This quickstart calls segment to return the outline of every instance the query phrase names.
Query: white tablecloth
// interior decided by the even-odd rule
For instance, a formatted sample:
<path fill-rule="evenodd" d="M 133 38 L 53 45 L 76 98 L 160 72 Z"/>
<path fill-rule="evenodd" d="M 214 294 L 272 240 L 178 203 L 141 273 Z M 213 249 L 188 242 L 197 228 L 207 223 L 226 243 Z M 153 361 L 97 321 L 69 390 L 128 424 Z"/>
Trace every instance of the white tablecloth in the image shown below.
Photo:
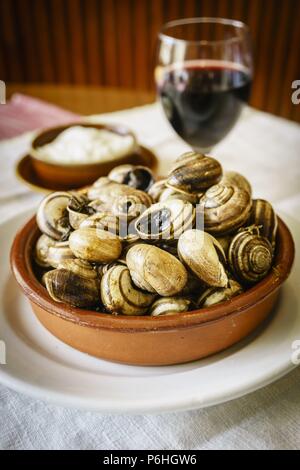
<path fill-rule="evenodd" d="M 158 415 L 130 416 L 105 415 L 62 408 L 29 398 L 0 386 L 0 449 L 7 449 L 227 449 L 295 449 L 300 447 L 300 369 L 298 368 L 280 381 L 243 398 L 205 410 Z M 261 197 L 272 201 L 277 209 L 284 210 L 300 220 L 300 126 L 279 118 L 247 108 L 235 129 L 213 152 L 226 170 L 234 169 L 247 175 L 254 187 L 254 197 Z M 110 122 L 120 122 L 128 125 L 136 132 L 141 142 L 153 148 L 160 158 L 159 173 L 165 174 L 172 160 L 188 147 L 175 136 L 156 104 L 108 115 L 94 116 L 89 119 Z M 16 138 L 0 143 L 0 221 L 19 211 L 38 203 L 41 196 L 31 192 L 14 177 L 14 164 L 26 150 L 32 135 L 27 134 Z"/>

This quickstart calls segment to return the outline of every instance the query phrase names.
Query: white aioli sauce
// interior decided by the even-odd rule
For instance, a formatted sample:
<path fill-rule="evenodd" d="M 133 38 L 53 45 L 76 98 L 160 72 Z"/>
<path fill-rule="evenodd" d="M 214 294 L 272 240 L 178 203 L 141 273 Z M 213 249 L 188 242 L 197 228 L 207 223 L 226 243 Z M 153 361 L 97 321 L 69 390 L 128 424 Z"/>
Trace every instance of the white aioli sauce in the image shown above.
<path fill-rule="evenodd" d="M 61 164 L 85 164 L 101 162 L 119 158 L 133 152 L 135 148 L 135 139 L 130 135 L 121 135 L 105 129 L 98 129 L 90 127 L 76 126 L 72 126 L 62 132 L 50 143 L 32 150 L 33 156 L 39 159 L 50 163 Z"/>

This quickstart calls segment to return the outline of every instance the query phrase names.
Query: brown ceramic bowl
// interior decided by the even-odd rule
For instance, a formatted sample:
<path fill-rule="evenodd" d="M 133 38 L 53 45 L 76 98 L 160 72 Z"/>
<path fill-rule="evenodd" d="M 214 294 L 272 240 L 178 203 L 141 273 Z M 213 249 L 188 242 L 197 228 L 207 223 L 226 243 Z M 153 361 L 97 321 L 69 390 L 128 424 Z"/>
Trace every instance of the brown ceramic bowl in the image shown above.
<path fill-rule="evenodd" d="M 40 233 L 33 217 L 16 235 L 11 251 L 11 266 L 17 281 L 28 298 L 34 312 L 42 324 L 53 334 L 66 343 L 79 350 L 100 358 L 123 363 L 141 365 L 162 365 L 183 363 L 205 357 L 222 350 L 236 343 L 253 331 L 270 314 L 279 294 L 279 288 L 289 275 L 294 260 L 294 244 L 289 229 L 279 218 L 277 249 L 273 269 L 260 283 L 238 296 L 221 304 L 195 311 L 162 317 L 138 316 L 134 317 L 118 316 L 75 308 L 52 300 L 45 289 L 34 275 L 32 263 L 32 253 L 35 242 Z"/>
<path fill-rule="evenodd" d="M 101 176 L 105 176 L 116 166 L 129 163 L 139 163 L 139 148 L 136 142 L 136 152 L 110 161 L 88 164 L 57 164 L 43 161 L 35 157 L 34 154 L 30 154 L 31 161 L 33 169 L 39 182 L 49 188 L 54 188 L 59 187 L 62 189 L 79 188 L 88 185 L 92 183 Z M 98 129 L 106 129 L 111 131 L 120 135 L 131 135 L 136 140 L 135 136 L 127 127 L 119 125 L 109 125 L 82 123 L 77 123 L 44 130 L 33 141 L 31 145 L 34 150 L 53 141 L 61 132 L 70 127 L 75 125 L 79 125 L 83 127 L 90 127 Z"/>

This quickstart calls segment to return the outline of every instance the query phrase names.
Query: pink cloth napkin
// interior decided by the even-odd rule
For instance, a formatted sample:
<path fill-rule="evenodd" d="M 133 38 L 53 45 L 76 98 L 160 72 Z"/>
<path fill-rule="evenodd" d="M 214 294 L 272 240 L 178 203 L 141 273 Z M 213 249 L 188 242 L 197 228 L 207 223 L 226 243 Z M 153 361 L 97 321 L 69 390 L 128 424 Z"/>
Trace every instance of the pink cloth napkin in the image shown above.
<path fill-rule="evenodd" d="M 72 112 L 65 110 L 54 105 L 32 97 L 20 94 L 14 94 L 7 104 L 0 104 L 0 140 L 14 137 L 25 132 L 41 128 L 55 126 L 77 121 L 81 118 Z"/>

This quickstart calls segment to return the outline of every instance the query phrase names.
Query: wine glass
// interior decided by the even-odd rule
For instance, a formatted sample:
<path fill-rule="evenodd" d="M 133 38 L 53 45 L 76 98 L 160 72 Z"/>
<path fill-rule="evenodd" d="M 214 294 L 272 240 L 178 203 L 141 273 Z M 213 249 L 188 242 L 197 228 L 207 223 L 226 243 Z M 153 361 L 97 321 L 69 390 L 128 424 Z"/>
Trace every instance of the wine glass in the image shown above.
<path fill-rule="evenodd" d="M 158 94 L 165 114 L 177 134 L 195 150 L 204 153 L 208 151 L 225 137 L 238 120 L 244 105 L 248 102 L 252 83 L 253 68 L 249 29 L 245 24 L 239 21 L 220 18 L 190 18 L 170 22 L 164 25 L 159 35 L 155 76 Z"/>

